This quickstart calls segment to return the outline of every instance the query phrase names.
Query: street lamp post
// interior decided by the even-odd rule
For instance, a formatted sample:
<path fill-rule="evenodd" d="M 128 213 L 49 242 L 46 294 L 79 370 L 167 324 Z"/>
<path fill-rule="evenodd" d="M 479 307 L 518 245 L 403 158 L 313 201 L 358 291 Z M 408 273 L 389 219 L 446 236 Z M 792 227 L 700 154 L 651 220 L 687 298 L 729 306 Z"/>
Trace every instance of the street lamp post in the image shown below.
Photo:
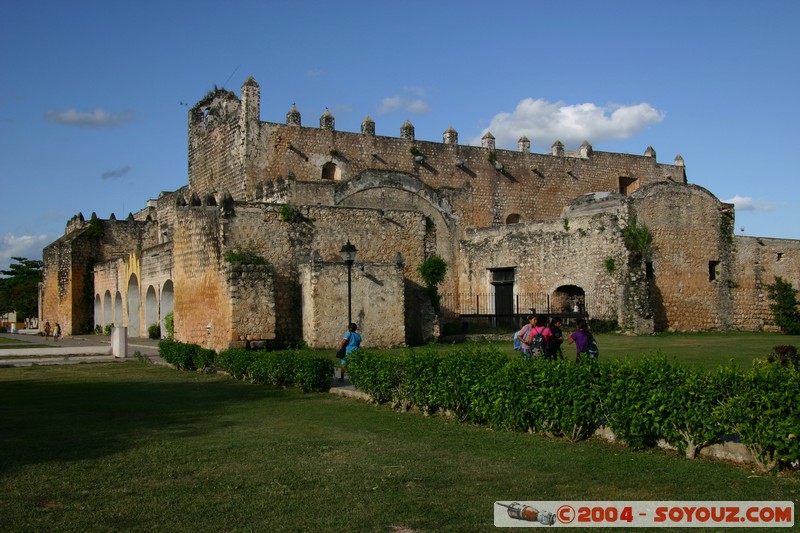
<path fill-rule="evenodd" d="M 348 326 L 352 321 L 351 293 L 352 285 L 352 266 L 354 262 L 357 250 L 355 246 L 350 243 L 349 238 L 346 244 L 341 248 L 340 253 L 341 256 L 348 268 Z"/>

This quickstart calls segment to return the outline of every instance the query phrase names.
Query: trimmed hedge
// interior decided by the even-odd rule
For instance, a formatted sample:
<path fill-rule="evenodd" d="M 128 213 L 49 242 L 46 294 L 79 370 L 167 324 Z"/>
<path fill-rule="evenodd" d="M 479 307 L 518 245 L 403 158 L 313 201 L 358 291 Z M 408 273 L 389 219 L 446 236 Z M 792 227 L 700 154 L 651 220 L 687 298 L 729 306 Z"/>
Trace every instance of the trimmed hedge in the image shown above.
<path fill-rule="evenodd" d="M 408 409 L 413 407 L 429 413 L 446 412 L 462 421 L 486 425 L 496 429 L 537 432 L 577 440 L 589 438 L 600 425 L 607 425 L 620 440 L 635 448 L 653 447 L 662 439 L 691 458 L 696 457 L 700 449 L 731 435 L 737 435 L 750 450 L 759 466 L 766 471 L 796 467 L 800 458 L 800 371 L 791 366 L 764 363 L 747 370 L 723 367 L 710 372 L 669 363 L 663 354 L 611 362 L 597 361 L 578 364 L 563 360 L 549 361 L 538 359 L 525 361 L 518 357 L 509 357 L 493 349 L 469 345 L 456 351 L 441 353 L 426 349 L 408 350 L 399 357 L 361 349 L 349 357 L 348 370 L 352 383 L 378 403 L 388 403 Z"/>
<path fill-rule="evenodd" d="M 212 350 L 200 347 L 199 345 L 183 343 L 168 339 L 165 339 L 159 342 L 159 354 L 165 361 L 180 370 L 199 370 L 205 372 L 209 372 L 213 371 L 215 365 L 216 353 Z"/>
<path fill-rule="evenodd" d="M 298 386 L 305 392 L 326 392 L 330 389 L 334 368 L 334 360 L 329 356 L 324 356 L 308 351 L 299 350 L 263 351 L 253 351 L 242 349 L 230 349 L 221 352 L 216 360 L 219 368 L 235 378 L 250 381 L 254 383 L 281 387 Z"/>

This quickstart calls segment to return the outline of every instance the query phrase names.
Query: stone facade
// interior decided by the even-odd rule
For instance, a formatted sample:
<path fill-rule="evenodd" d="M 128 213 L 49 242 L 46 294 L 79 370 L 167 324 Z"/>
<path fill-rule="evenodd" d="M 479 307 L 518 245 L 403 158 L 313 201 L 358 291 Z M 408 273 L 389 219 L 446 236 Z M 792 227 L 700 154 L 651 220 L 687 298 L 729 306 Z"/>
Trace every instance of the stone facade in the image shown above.
<path fill-rule="evenodd" d="M 429 256 L 440 255 L 450 267 L 441 287 L 444 317 L 475 314 L 561 313 L 577 306 L 594 318 L 616 319 L 630 331 L 770 328 L 770 315 L 763 288 L 778 274 L 798 285 L 799 241 L 736 237 L 733 233 L 733 208 L 702 188 L 688 183 L 683 159 L 677 155 L 672 164 L 659 163 L 651 146 L 641 156 L 594 151 L 588 141 L 573 153 L 556 140 L 546 153 L 532 153 L 530 140 L 522 136 L 515 151 L 498 149 L 490 132 L 479 146 L 458 145 L 458 132 L 448 127 L 440 143 L 415 139 L 414 126 L 406 120 L 396 137 L 376 136 L 374 120 L 366 117 L 358 133 L 336 131 L 332 112 L 322 112 L 318 127 L 304 127 L 300 111 L 292 105 L 283 124 L 260 121 L 261 87 L 250 77 L 239 95 L 215 89 L 188 111 L 188 184 L 175 192 L 164 192 L 126 220 L 85 221 L 80 214 L 69 221 L 64 235 L 45 249 L 40 319 L 60 322 L 68 334 L 113 323 L 128 326 L 130 336 L 141 335 L 173 311 L 176 339 L 218 349 L 255 342 L 278 344 L 304 340 L 312 346 L 334 347 L 347 325 L 345 313 L 346 270 L 338 251 L 348 239 L 359 249 L 352 273 L 354 315 L 368 347 L 424 342 L 437 334 L 440 328 L 417 268 Z M 628 241 L 631 228 L 647 227 L 653 240 L 640 250 Z"/>

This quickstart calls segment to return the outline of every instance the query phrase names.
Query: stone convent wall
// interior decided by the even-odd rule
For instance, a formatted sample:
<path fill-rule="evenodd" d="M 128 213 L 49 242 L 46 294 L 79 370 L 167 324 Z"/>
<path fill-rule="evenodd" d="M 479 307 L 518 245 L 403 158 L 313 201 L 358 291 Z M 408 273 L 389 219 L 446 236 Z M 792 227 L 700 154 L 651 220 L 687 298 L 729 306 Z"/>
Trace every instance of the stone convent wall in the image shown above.
<path fill-rule="evenodd" d="M 347 239 L 358 248 L 354 277 L 361 302 L 356 318 L 372 345 L 394 345 L 400 331 L 407 343 L 425 342 L 438 332 L 438 325 L 417 270 L 422 261 L 436 253 L 448 262 L 448 274 L 439 291 L 455 296 L 509 295 L 508 274 L 513 273 L 512 297 L 541 295 L 546 303 L 585 292 L 587 311 L 596 318 L 617 318 L 629 331 L 773 328 L 765 286 L 780 275 L 800 288 L 800 241 L 733 236 L 734 209 L 702 188 L 688 184 L 682 157 L 663 165 L 649 146 L 642 156 L 595 152 L 587 141 L 574 153 L 556 141 L 545 153 L 532 153 L 529 140 L 520 138 L 516 150 L 497 149 L 492 133 L 485 134 L 479 147 L 460 145 L 456 130 L 446 129 L 440 142 L 415 139 L 414 126 L 406 120 L 396 137 L 376 136 L 374 120 L 366 117 L 359 132 L 338 132 L 333 115 L 326 110 L 313 127 L 303 126 L 299 110 L 292 106 L 284 123 L 260 121 L 260 87 L 251 77 L 243 84 L 240 95 L 216 89 L 189 110 L 188 184 L 175 192 L 163 192 L 125 220 L 86 221 L 81 214 L 68 221 L 65 235 L 45 248 L 39 320 L 60 323 L 68 335 L 122 320 L 131 336 L 146 335 L 148 327 L 174 308 L 176 339 L 220 350 L 250 340 L 293 342 L 303 339 L 325 347 L 343 332 L 347 321 L 331 311 L 340 302 L 345 269 L 338 252 Z M 627 248 L 623 233 L 634 218 L 652 232 L 652 244 L 643 258 Z M 230 252 L 248 252 L 263 257 L 265 264 L 234 265 L 224 260 Z M 402 294 L 393 271 L 402 272 Z M 376 328 L 375 317 L 390 321 Z"/>
<path fill-rule="evenodd" d="M 743 330 L 777 330 L 769 306 L 771 302 L 766 286 L 774 283 L 776 276 L 790 282 L 796 289 L 800 289 L 800 241 L 795 240 L 737 236 L 733 238 L 735 253 L 735 259 L 733 269 L 734 283 L 734 327 Z"/>
<path fill-rule="evenodd" d="M 481 147 L 458 145 L 456 132 L 447 130 L 443 143 L 415 140 L 413 124 L 407 123 L 400 128 L 400 138 L 376 136 L 372 119 L 365 119 L 361 133 L 337 132 L 333 116 L 327 111 L 320 119 L 320 127 L 302 127 L 299 113 L 293 108 L 287 116 L 287 124 L 260 122 L 260 87 L 251 77 L 243 86 L 241 100 L 227 90 L 211 93 L 189 111 L 189 183 L 191 190 L 201 198 L 227 191 L 237 200 L 254 200 L 282 189 L 289 178 L 301 183 L 344 183 L 368 171 L 387 171 L 415 176 L 435 190 L 468 190 L 469 194 L 458 195 L 452 212 L 461 222 L 459 228 L 498 226 L 509 220 L 539 221 L 557 218 L 565 205 L 575 197 L 594 191 L 622 191 L 627 194 L 641 186 L 664 180 L 686 181 L 682 159 L 678 157 L 674 165 L 656 163 L 655 150 L 649 148 L 644 156 L 595 152 L 586 143 L 579 152 L 567 152 L 557 142 L 547 154 L 530 153 L 530 144 L 521 139 L 518 151 L 496 149 L 493 137 L 488 133 Z M 329 203 L 332 197 L 329 192 L 316 195 L 314 203 Z"/>
<path fill-rule="evenodd" d="M 652 243 L 649 256 L 643 258 L 652 264 L 650 292 L 656 330 L 699 331 L 714 329 L 726 330 L 733 326 L 733 259 L 732 250 L 733 228 L 733 206 L 721 202 L 707 190 L 699 186 L 664 182 L 640 189 L 629 198 L 637 223 L 647 225 L 652 235 Z"/>
<path fill-rule="evenodd" d="M 430 313 L 420 307 L 418 295 L 422 284 L 417 268 L 425 256 L 426 221 L 422 214 L 414 211 L 304 206 L 290 216 L 282 213 L 279 205 L 237 203 L 232 213 L 225 215 L 215 207 L 179 207 L 173 243 L 175 297 L 175 335 L 178 340 L 222 350 L 243 337 L 289 341 L 304 339 L 303 295 L 300 267 L 311 263 L 313 258 L 339 265 L 343 273 L 346 269 L 338 252 L 347 239 L 358 248 L 356 265 L 381 263 L 402 264 L 405 294 L 402 300 L 406 312 L 394 315 L 394 327 L 416 337 L 402 342 L 421 342 L 431 337 L 432 324 L 414 323 Z M 243 299 L 231 294 L 231 279 L 226 270 L 224 255 L 233 251 L 254 253 L 266 260 L 271 272 L 271 290 L 266 275 L 259 291 L 262 300 L 250 299 L 246 310 L 234 303 Z M 246 318 L 259 314 L 265 317 L 257 329 L 245 330 Z M 375 335 L 375 345 L 395 343 L 393 332 L 386 341 Z M 340 316 L 336 329 L 344 331 L 347 321 Z"/>
<path fill-rule="evenodd" d="M 622 297 L 622 286 L 626 275 L 627 253 L 623 244 L 621 220 L 627 211 L 623 197 L 617 195 L 610 201 L 605 201 L 602 208 L 586 215 L 577 210 L 568 211 L 569 217 L 552 222 L 515 224 L 494 228 L 475 229 L 468 231 L 467 238 L 461 241 L 459 276 L 471 295 L 493 294 L 492 270 L 514 268 L 514 295 L 539 294 L 551 295 L 563 286 L 575 286 L 592 295 L 609 295 L 615 301 Z M 592 318 L 623 320 L 623 309 L 619 306 L 595 306 L 591 299 L 586 310 Z M 537 306 L 537 312 L 547 312 L 544 299 Z M 610 271 L 605 265 L 609 258 L 616 267 Z M 559 314 L 565 310 L 550 308 L 551 313 Z M 530 311 L 526 308 L 514 310 L 524 314 Z"/>
<path fill-rule="evenodd" d="M 95 293 L 93 286 L 94 266 L 115 257 L 119 257 L 141 247 L 142 236 L 148 225 L 132 220 L 96 219 L 97 229 L 94 234 L 90 229 L 92 222 L 85 221 L 80 213 L 68 222 L 64 235 L 43 250 L 44 267 L 43 272 L 42 305 L 39 311 L 41 321 L 48 321 L 53 325 L 57 322 L 61 324 L 64 334 L 79 334 L 91 331 L 95 323 L 93 312 Z"/>
<path fill-rule="evenodd" d="M 357 324 L 364 339 L 363 347 L 378 348 L 406 345 L 406 333 L 402 318 L 405 314 L 405 288 L 402 263 L 365 263 L 360 261 L 352 268 L 351 297 L 352 319 Z M 341 261 L 333 262 L 312 261 L 311 264 L 301 265 L 300 271 L 302 299 L 302 317 L 304 341 L 312 348 L 338 348 L 347 327 L 348 301 L 348 273 Z"/>

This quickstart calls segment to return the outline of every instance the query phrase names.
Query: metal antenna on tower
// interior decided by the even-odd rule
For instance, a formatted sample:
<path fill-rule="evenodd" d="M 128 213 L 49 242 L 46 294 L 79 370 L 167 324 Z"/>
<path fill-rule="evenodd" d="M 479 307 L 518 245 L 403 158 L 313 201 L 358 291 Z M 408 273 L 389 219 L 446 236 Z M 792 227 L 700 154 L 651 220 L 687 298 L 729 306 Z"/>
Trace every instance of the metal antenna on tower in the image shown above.
<path fill-rule="evenodd" d="M 234 70 L 231 74 L 225 81 L 222 85 L 221 87 L 224 88 L 241 65 L 240 63 Z"/>

